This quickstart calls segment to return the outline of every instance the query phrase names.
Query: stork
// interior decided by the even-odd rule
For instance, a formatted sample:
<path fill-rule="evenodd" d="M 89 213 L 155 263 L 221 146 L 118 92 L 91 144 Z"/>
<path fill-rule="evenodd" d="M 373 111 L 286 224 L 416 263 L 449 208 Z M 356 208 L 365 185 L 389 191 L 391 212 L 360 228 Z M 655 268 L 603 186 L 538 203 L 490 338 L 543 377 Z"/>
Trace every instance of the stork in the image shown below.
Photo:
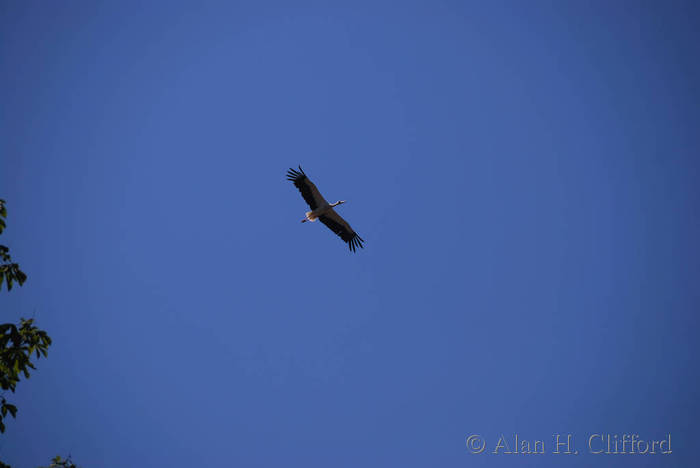
<path fill-rule="evenodd" d="M 311 211 L 305 213 L 305 217 L 300 221 L 303 223 L 308 221 L 314 222 L 318 219 L 345 242 L 347 243 L 350 250 L 355 252 L 357 247 L 363 248 L 362 242 L 365 242 L 333 208 L 346 202 L 344 200 L 340 200 L 334 203 L 329 204 L 323 197 L 317 188 L 307 177 L 300 165 L 297 170 L 290 168 L 287 173 L 287 179 L 293 182 L 311 209 Z"/>

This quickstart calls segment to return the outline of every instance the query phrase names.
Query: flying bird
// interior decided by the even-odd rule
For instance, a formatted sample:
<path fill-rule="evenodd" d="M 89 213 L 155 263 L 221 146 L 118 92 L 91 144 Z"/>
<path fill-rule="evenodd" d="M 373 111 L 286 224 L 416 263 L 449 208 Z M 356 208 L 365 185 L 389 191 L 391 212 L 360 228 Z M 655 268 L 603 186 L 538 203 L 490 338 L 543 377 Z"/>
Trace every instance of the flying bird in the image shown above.
<path fill-rule="evenodd" d="M 287 178 L 294 183 L 311 209 L 311 211 L 305 213 L 305 217 L 301 221 L 302 223 L 308 221 L 313 222 L 319 220 L 348 244 L 350 250 L 355 252 L 357 247 L 363 248 L 362 242 L 365 242 L 338 213 L 333 208 L 346 202 L 343 200 L 330 204 L 326 201 L 316 187 L 307 177 L 300 165 L 298 171 L 290 168 L 287 174 Z"/>

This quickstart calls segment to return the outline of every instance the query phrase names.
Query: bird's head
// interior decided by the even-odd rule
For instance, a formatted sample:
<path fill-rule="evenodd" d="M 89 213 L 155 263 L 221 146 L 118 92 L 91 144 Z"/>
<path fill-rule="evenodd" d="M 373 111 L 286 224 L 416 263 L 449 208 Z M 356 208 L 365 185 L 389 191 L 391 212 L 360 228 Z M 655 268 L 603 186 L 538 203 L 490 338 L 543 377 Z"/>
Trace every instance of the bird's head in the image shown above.
<path fill-rule="evenodd" d="M 339 200 L 336 204 L 336 206 L 339 205 L 346 203 L 346 201 L 344 200 Z"/>

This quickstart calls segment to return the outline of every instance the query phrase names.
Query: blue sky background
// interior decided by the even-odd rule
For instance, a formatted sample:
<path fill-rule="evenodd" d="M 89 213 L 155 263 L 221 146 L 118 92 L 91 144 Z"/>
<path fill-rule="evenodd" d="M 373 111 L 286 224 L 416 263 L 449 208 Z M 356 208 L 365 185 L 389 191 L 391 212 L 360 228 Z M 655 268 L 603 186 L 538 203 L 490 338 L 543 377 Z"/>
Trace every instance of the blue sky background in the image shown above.
<path fill-rule="evenodd" d="M 157 466 L 325 467 L 602 466 L 688 466 L 698 457 L 698 334 L 700 297 L 698 153 L 700 146 L 700 8 L 696 2 L 129 2 L 5 2 L 0 3 L 0 196 L 8 201 L 8 228 L 0 238 L 30 277 L 23 288 L 0 294 L 2 322 L 32 316 L 55 340 L 48 357 L 10 399 L 20 410 L 0 439 L 0 459 L 19 467 L 32 467 L 69 452 L 84 467 Z M 329 200 L 348 199 L 339 210 L 367 243 L 356 255 L 321 224 L 299 224 L 307 205 L 285 177 L 286 168 L 300 164 Z M 553 433 L 573 434 L 578 456 L 469 454 L 464 441 L 469 434 L 482 434 L 490 451 L 501 434 L 542 441 L 551 453 Z M 671 435 L 673 454 L 650 456 L 585 454 L 588 435 L 634 433 L 647 440 Z"/>

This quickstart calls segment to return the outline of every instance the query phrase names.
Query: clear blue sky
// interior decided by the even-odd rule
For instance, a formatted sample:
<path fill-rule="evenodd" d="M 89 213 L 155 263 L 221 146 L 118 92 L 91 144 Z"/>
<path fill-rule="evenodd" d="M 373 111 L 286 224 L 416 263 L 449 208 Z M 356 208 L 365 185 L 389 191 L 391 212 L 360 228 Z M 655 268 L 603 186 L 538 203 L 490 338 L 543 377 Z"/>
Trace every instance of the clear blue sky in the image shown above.
<path fill-rule="evenodd" d="M 0 3 L 0 196 L 8 201 L 8 228 L 1 238 L 30 277 L 23 288 L 0 294 L 3 322 L 31 316 L 55 339 L 49 356 L 11 398 L 20 409 L 0 439 L 0 458 L 18 467 L 32 467 L 68 452 L 84 467 L 163 466 L 313 467 L 616 466 L 689 466 L 697 459 L 700 277 L 698 158 L 700 143 L 700 8 L 696 2 L 443 2 L 5 2 Z M 500 434 L 544 441 L 552 452 L 552 433 L 571 433 L 582 453 L 590 433 L 636 433 L 646 439 L 672 437 L 673 454 L 651 456 L 470 454 L 464 438 L 480 433 L 492 449 Z M 307 207 L 284 173 L 299 163 L 330 201 L 348 200 L 339 210 L 366 241 L 356 255 L 320 223 L 299 224 Z"/>

